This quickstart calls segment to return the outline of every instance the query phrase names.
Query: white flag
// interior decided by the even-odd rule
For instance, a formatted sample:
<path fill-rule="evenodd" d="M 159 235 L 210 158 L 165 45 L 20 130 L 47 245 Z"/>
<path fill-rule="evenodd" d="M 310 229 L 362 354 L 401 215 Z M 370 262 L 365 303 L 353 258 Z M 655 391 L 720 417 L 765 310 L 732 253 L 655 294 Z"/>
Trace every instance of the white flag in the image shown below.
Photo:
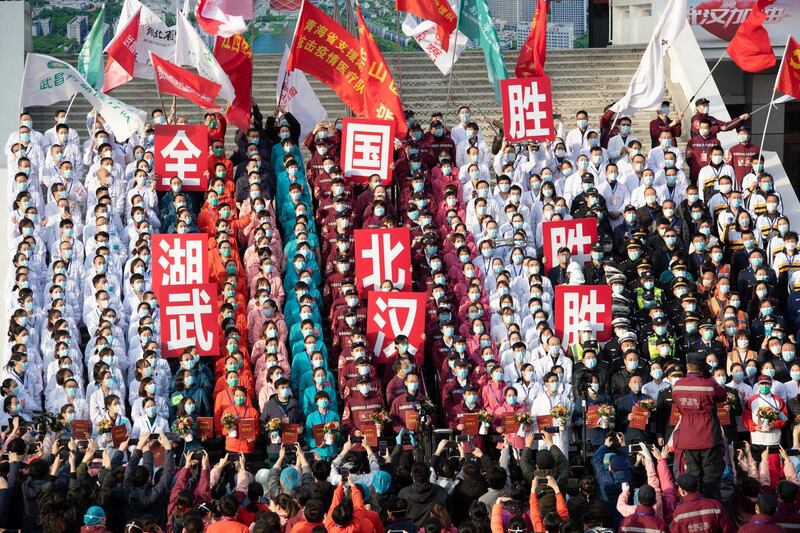
<path fill-rule="evenodd" d="M 327 113 L 302 71 L 296 69 L 285 75 L 285 70 L 290 48 L 286 45 L 279 71 L 276 86 L 276 101 L 286 112 L 290 112 L 298 121 L 301 126 L 301 138 L 305 138 L 313 129 L 315 125 L 326 117 Z M 280 89 L 283 80 L 283 90 Z"/>
<path fill-rule="evenodd" d="M 126 104 L 93 88 L 77 70 L 67 63 L 49 56 L 31 53 L 27 55 L 20 104 L 21 109 L 31 106 L 45 106 L 69 100 L 77 93 L 81 93 L 103 118 L 115 137 L 120 140 L 128 139 L 137 130 L 144 131 L 146 112 Z"/>
<path fill-rule="evenodd" d="M 452 67 L 470 40 L 462 32 L 454 32 L 450 35 L 449 48 L 446 53 L 442 47 L 437 32 L 437 25 L 431 20 L 421 20 L 409 13 L 402 24 L 402 30 L 405 35 L 414 39 L 431 60 L 444 75 L 449 74 Z"/>
<path fill-rule="evenodd" d="M 678 35 L 686 26 L 687 0 L 670 0 L 657 24 L 628 90 L 624 97 L 614 104 L 611 108 L 616 113 L 626 116 L 633 116 L 637 110 L 651 110 L 660 108 L 663 97 L 663 92 L 665 80 L 663 55 L 676 39 Z"/>
<path fill-rule="evenodd" d="M 137 9 L 141 9 L 138 37 L 136 45 L 136 62 L 134 72 L 134 77 L 149 79 L 154 79 L 154 70 L 150 58 L 150 51 L 163 58 L 170 58 L 175 56 L 176 28 L 167 26 L 157 15 L 138 0 L 125 0 L 115 31 L 115 35 L 120 33 L 130 18 L 136 13 Z"/>
<path fill-rule="evenodd" d="M 229 78 L 190 23 L 182 13 L 178 12 L 176 18 L 176 33 L 175 64 L 193 66 L 200 75 L 220 85 L 221 89 L 218 95 L 230 105 L 235 97 L 235 92 Z"/>

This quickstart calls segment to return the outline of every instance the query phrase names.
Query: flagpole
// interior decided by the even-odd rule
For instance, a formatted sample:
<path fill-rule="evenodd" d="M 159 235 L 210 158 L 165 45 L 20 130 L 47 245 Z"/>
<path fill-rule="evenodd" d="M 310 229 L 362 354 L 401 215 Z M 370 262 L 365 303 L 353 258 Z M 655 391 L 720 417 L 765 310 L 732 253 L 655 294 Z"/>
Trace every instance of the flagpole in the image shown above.
<path fill-rule="evenodd" d="M 450 110 L 449 108 L 451 96 L 451 90 L 452 86 L 454 65 L 458 43 L 459 31 L 463 7 L 463 0 L 459 0 L 459 8 L 455 33 L 456 33 L 454 43 L 451 52 L 451 65 L 449 75 L 447 98 L 445 108 L 445 117 L 449 116 Z"/>
<path fill-rule="evenodd" d="M 67 120 L 72 107 L 75 100 L 77 96 L 77 91 L 72 97 L 65 113 L 65 121 Z"/>
<path fill-rule="evenodd" d="M 691 97 L 687 103 L 685 107 L 680 114 L 684 114 L 698 95 L 700 91 L 705 84 L 712 75 L 715 70 L 721 62 L 727 55 L 727 50 L 724 50 L 722 54 L 700 85 Z"/>
<path fill-rule="evenodd" d="M 478 105 L 467 88 L 463 84 L 457 76 L 452 77 L 457 81 L 459 85 L 464 91 L 469 99 L 471 103 L 471 108 L 475 108 L 483 117 L 484 120 L 495 133 L 495 134 L 499 135 L 499 131 L 496 129 L 487 116 Z M 451 73 L 452 76 L 452 70 Z"/>
<path fill-rule="evenodd" d="M 397 66 L 398 78 L 399 82 L 397 88 L 399 93 L 402 93 L 402 88 L 403 84 L 402 73 L 401 50 L 401 33 L 400 14 L 398 10 L 396 10 L 396 25 L 397 47 Z"/>
<path fill-rule="evenodd" d="M 758 154 L 759 158 L 763 158 L 763 148 L 767 132 L 770 117 L 772 109 L 772 104 L 775 99 L 775 94 L 777 89 L 778 81 L 780 77 L 786 56 L 786 51 L 789 45 L 791 36 L 787 36 L 787 39 L 780 65 L 777 72 L 770 101 L 768 105 L 768 109 L 761 140 Z"/>

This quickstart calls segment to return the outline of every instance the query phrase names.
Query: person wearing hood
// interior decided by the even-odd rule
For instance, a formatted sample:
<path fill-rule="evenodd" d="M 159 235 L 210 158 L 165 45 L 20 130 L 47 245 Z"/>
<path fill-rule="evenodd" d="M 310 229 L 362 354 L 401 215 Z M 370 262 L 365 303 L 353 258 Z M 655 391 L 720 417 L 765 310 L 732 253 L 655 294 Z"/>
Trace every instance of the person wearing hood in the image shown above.
<path fill-rule="evenodd" d="M 430 470 L 427 464 L 420 462 L 415 462 L 411 469 L 412 484 L 404 488 L 398 493 L 398 497 L 407 501 L 407 516 L 419 526 L 421 525 L 429 514 L 431 506 L 435 503 L 445 504 L 447 499 L 447 494 L 443 488 L 430 482 Z"/>
<path fill-rule="evenodd" d="M 632 468 L 624 450 L 624 436 L 618 432 L 615 436 L 608 436 L 603 443 L 595 452 L 592 458 L 592 466 L 597 480 L 600 497 L 604 500 L 610 502 L 616 502 L 622 489 L 622 483 L 630 484 L 632 480 Z M 618 454 L 612 452 L 611 448 L 616 443 L 620 446 Z M 619 521 L 620 516 L 614 509 L 615 522 Z"/>
<path fill-rule="evenodd" d="M 136 448 L 131 454 L 125 472 L 123 484 L 126 496 L 126 512 L 129 520 L 139 518 L 147 514 L 152 515 L 158 524 L 166 524 L 166 511 L 170 484 L 173 478 L 174 468 L 174 459 L 172 449 L 172 444 L 163 432 L 157 441 L 164 450 L 165 461 L 160 473 L 160 480 L 156 483 L 152 483 L 153 473 L 153 456 L 150 448 L 154 441 L 149 440 L 149 435 L 142 435 Z M 139 464 L 144 457 L 144 465 Z"/>
<path fill-rule="evenodd" d="M 83 519 L 83 525 L 80 530 L 80 533 L 110 533 L 108 529 L 106 529 L 106 516 L 102 507 L 98 506 L 92 506 L 85 512 Z"/>

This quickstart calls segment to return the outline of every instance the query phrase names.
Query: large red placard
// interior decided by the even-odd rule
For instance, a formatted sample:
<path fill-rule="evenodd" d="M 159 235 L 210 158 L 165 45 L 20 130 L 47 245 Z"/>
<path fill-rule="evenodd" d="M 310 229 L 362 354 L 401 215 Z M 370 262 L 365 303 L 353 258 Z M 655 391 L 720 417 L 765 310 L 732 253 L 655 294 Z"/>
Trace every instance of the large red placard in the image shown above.
<path fill-rule="evenodd" d="M 208 187 L 208 165 L 207 161 L 208 151 L 208 136 L 207 129 L 201 125 L 156 125 L 154 146 L 156 186 L 157 191 L 170 191 L 170 180 L 174 177 L 179 177 L 182 181 L 182 191 L 206 191 Z"/>
<path fill-rule="evenodd" d="M 411 286 L 411 259 L 410 230 L 404 227 L 400 228 L 363 229 L 354 231 L 355 265 L 356 278 L 360 290 L 370 291 L 379 288 L 381 283 L 387 279 L 392 281 L 394 286 L 402 290 Z"/>
<path fill-rule="evenodd" d="M 366 332 L 369 345 L 373 347 L 373 352 L 376 361 L 383 362 L 396 354 L 394 343 L 395 338 L 399 335 L 405 335 L 408 339 L 408 355 L 415 357 L 418 362 L 424 361 L 425 305 L 426 293 L 402 292 L 381 292 L 373 291 L 369 294 L 367 309 L 368 320 Z"/>
<path fill-rule="evenodd" d="M 612 333 L 612 293 L 610 285 L 556 285 L 555 290 L 555 331 L 557 336 L 562 339 L 562 347 L 578 341 L 578 327 L 581 321 L 588 321 L 592 326 L 596 340 L 602 342 L 610 340 Z"/>

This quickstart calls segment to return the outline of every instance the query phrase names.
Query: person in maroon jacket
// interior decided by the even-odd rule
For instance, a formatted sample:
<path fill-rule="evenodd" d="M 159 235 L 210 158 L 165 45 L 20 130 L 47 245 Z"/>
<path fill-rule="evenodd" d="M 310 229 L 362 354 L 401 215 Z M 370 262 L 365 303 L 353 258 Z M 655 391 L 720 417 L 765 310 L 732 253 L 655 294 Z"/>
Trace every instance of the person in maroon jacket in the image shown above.
<path fill-rule="evenodd" d="M 758 156 L 760 148 L 751 142 L 749 127 L 740 126 L 737 131 L 738 144 L 732 146 L 728 149 L 727 158 L 727 162 L 734 168 L 736 180 L 735 190 L 741 190 L 743 178 L 752 171 L 752 164 L 753 158 Z"/>
<path fill-rule="evenodd" d="M 711 155 L 711 150 L 720 144 L 715 134 L 711 129 L 711 120 L 704 118 L 699 121 L 699 130 L 691 135 L 685 151 L 686 161 L 690 168 L 690 181 L 695 184 L 701 168 L 710 163 Z"/>
<path fill-rule="evenodd" d="M 698 352 L 690 352 L 687 356 L 687 375 L 675 383 L 672 394 L 673 402 L 681 415 L 681 419 L 672 436 L 676 455 L 676 462 L 684 466 L 682 470 L 696 475 L 702 484 L 703 494 L 707 497 L 720 499 L 720 484 L 724 467 L 724 443 L 722 431 L 716 412 L 716 405 L 726 400 L 726 392 L 716 381 L 701 374 L 706 367 L 705 355 Z"/>
<path fill-rule="evenodd" d="M 800 507 L 797 503 L 798 492 L 798 486 L 787 480 L 782 480 L 777 484 L 776 493 L 779 501 L 774 518 L 777 524 L 787 530 L 800 529 Z"/>
<path fill-rule="evenodd" d="M 770 494 L 762 493 L 758 498 L 756 505 L 756 514 L 754 514 L 749 523 L 744 525 L 739 529 L 739 533 L 778 533 L 788 531 L 777 523 L 775 519 L 778 503 L 776 498 Z"/>
<path fill-rule="evenodd" d="M 731 533 L 733 529 L 724 507 L 719 501 L 711 498 L 704 498 L 699 492 L 698 478 L 691 474 L 681 474 L 676 480 L 678 487 L 678 492 L 682 499 L 681 503 L 676 507 L 671 524 L 671 533 L 693 533 L 699 531 L 726 533 Z"/>
<path fill-rule="evenodd" d="M 635 533 L 644 532 L 651 533 L 661 532 L 666 533 L 669 531 L 663 518 L 656 516 L 654 508 L 656 501 L 656 493 L 654 488 L 649 485 L 644 485 L 639 488 L 638 495 L 638 504 L 634 513 L 624 518 L 621 523 L 619 529 L 620 533 Z"/>
<path fill-rule="evenodd" d="M 663 101 L 660 108 L 657 112 L 657 118 L 650 121 L 650 133 L 652 144 L 652 148 L 658 147 L 660 143 L 659 138 L 662 131 L 667 131 L 671 133 L 672 137 L 672 146 L 677 146 L 677 138 L 682 135 L 682 127 L 681 123 L 683 119 L 683 114 L 679 113 L 674 120 L 669 117 L 670 101 Z"/>
<path fill-rule="evenodd" d="M 342 427 L 345 433 L 349 435 L 358 437 L 363 436 L 362 431 L 363 427 L 367 424 L 371 424 L 370 414 L 384 410 L 384 404 L 382 395 L 380 392 L 372 390 L 370 377 L 364 376 L 359 380 L 357 389 L 351 392 L 351 396 L 346 400 L 342 416 Z"/>
<path fill-rule="evenodd" d="M 709 110 L 709 100 L 705 98 L 701 98 L 695 101 L 696 111 L 692 118 L 690 135 L 696 134 L 699 128 L 700 119 L 708 119 L 710 122 L 712 133 L 715 134 L 733 129 L 741 122 L 748 119 L 750 115 L 745 113 L 728 122 L 721 121 L 715 117 L 708 114 Z"/>

